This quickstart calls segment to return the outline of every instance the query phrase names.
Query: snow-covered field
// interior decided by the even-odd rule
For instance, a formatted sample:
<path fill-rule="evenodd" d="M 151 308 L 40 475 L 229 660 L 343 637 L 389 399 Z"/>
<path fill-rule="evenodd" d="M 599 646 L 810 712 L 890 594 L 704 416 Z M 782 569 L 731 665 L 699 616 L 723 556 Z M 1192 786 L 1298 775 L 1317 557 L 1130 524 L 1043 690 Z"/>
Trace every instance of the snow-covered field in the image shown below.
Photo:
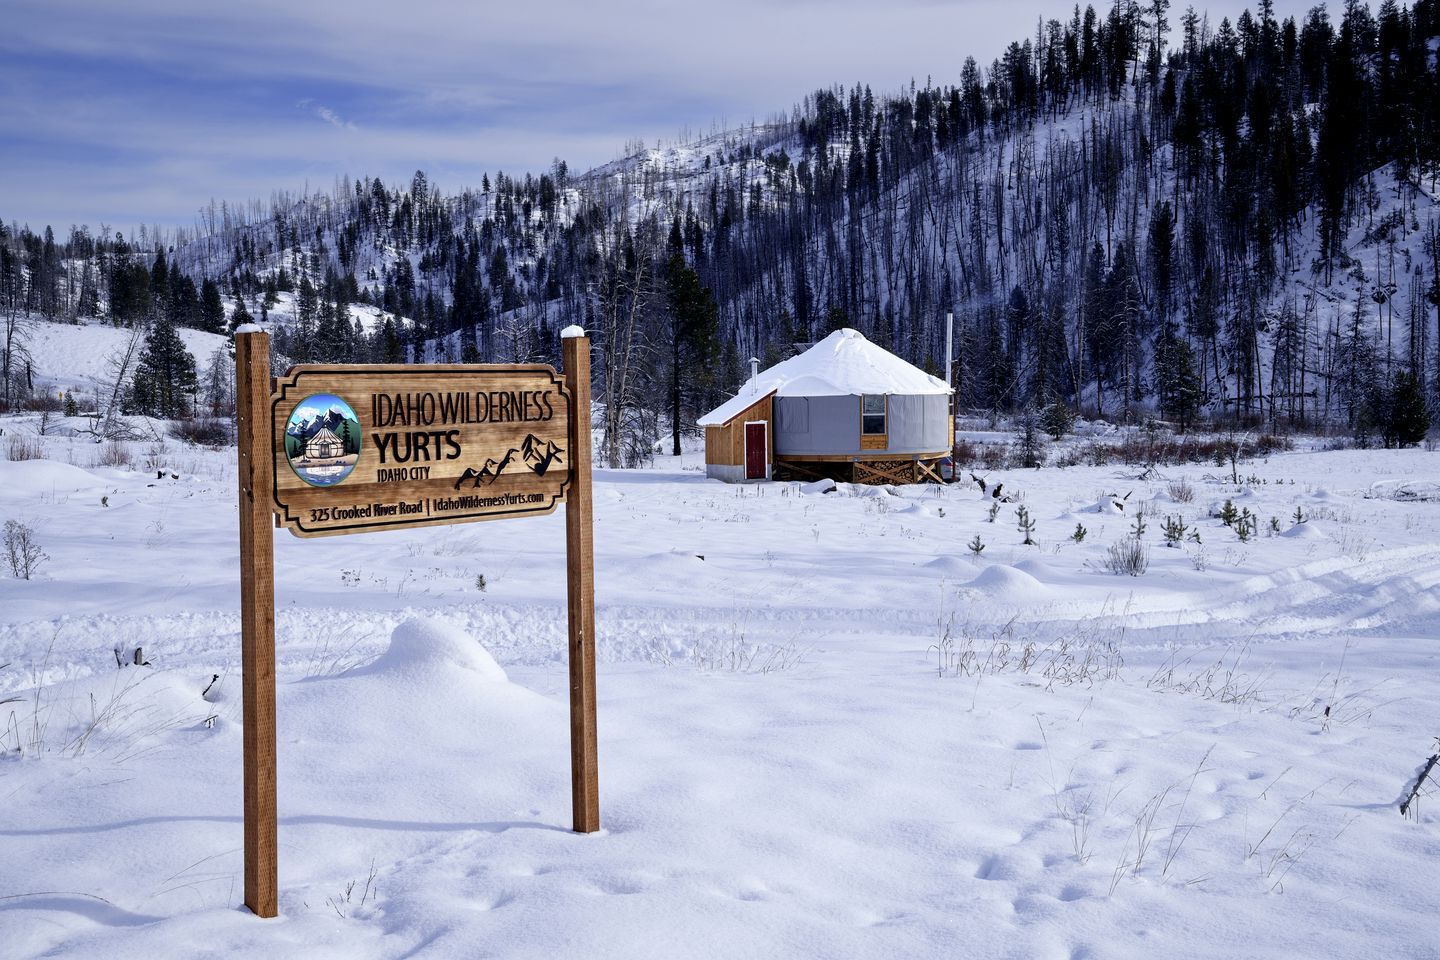
<path fill-rule="evenodd" d="M 96 466 L 97 446 L 51 436 L 44 460 L 0 461 L 0 519 L 27 523 L 48 557 L 32 580 L 0 578 L 0 955 L 7 957 L 616 957 L 1410 958 L 1439 956 L 1440 797 L 1422 797 L 1418 820 L 1401 817 L 1395 801 L 1439 734 L 1440 517 L 1434 452 L 1295 452 L 1241 465 L 1238 489 L 1226 469 L 1192 465 L 1139 481 L 1134 467 L 1078 467 L 992 474 L 1022 500 L 990 510 L 976 485 L 821 491 L 789 483 L 735 488 L 703 479 L 692 456 L 655 470 L 597 473 L 596 509 L 602 834 L 577 836 L 569 828 L 563 517 L 304 541 L 277 533 L 281 919 L 260 921 L 242 909 L 238 585 L 233 454 L 134 443 L 132 468 Z M 1106 571 L 1107 549 L 1129 537 L 1142 505 L 1150 566 L 1139 578 Z M 1210 515 L 1228 500 L 1259 518 L 1249 541 Z M 1167 514 L 1198 530 L 1200 541 L 1164 546 Z M 1037 546 L 1022 545 L 1015 508 L 1035 517 Z M 1180 503 L 1169 492 L 1184 477 L 1195 497 Z M 149 666 L 116 666 L 139 646 Z"/>

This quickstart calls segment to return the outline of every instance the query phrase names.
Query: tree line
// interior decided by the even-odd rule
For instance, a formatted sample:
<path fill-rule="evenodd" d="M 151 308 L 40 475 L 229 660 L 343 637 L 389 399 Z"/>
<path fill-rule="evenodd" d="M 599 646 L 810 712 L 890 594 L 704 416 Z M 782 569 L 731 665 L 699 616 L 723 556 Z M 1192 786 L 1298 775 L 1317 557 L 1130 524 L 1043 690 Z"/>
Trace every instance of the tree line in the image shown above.
<path fill-rule="evenodd" d="M 954 84 L 923 83 L 879 96 L 861 84 L 820 89 L 776 120 L 694 140 L 677 161 L 649 152 L 576 176 L 559 160 L 541 175 L 484 175 L 480 187 L 446 196 L 420 171 L 407 183 L 341 179 L 330 192 L 206 208 L 189 228 L 128 238 L 76 227 L 63 243 L 23 227 L 0 228 L 0 305 L 51 318 L 99 316 L 121 325 L 165 323 L 218 331 L 286 304 L 276 349 L 292 360 L 554 360 L 556 330 L 580 322 L 595 336 L 606 459 L 621 464 L 650 456 L 668 423 L 671 436 L 742 381 L 749 355 L 771 363 L 844 325 L 938 374 L 947 312 L 957 317 L 956 383 L 962 406 L 995 413 L 1058 406 L 1121 419 L 1156 411 L 1184 426 L 1202 416 L 1294 425 L 1379 423 L 1401 389 L 1434 401 L 1440 386 L 1440 220 L 1433 197 L 1440 168 L 1440 72 L 1431 41 L 1440 34 L 1440 2 L 1345 4 L 1336 22 L 1323 7 L 1279 21 L 1270 1 L 1216 25 L 1189 7 L 1172 24 L 1169 0 L 1120 1 L 1103 12 L 1077 6 L 1069 20 L 1045 20 L 986 67 L 965 58 Z M 351 314 L 353 304 L 371 304 L 383 318 L 365 329 Z"/>

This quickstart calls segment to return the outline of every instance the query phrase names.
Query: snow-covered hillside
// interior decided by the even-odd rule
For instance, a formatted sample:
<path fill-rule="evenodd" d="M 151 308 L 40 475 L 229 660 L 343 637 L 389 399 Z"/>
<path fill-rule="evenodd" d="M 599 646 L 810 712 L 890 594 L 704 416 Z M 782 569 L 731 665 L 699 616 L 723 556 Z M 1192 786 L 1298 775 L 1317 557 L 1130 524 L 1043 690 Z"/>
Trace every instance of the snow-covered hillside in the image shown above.
<path fill-rule="evenodd" d="M 97 390 L 111 386 L 114 382 L 117 358 L 124 356 L 134 341 L 143 347 L 143 330 L 125 329 L 98 322 L 70 324 L 48 322 L 34 317 L 27 325 L 23 336 L 37 388 L 67 393 L 74 389 L 93 397 Z M 202 370 L 217 350 L 228 349 L 228 337 L 182 328 L 178 332 L 186 348 Z"/>
<path fill-rule="evenodd" d="M 735 487 L 702 479 L 694 454 L 651 471 L 599 471 L 596 496 L 601 811 L 605 830 L 591 837 L 569 833 L 563 517 L 310 541 L 277 536 L 281 920 L 261 922 L 237 907 L 241 899 L 239 637 L 233 455 L 168 444 L 127 444 L 133 468 L 92 444 L 48 436 L 41 460 L 0 461 L 0 518 L 24 521 L 47 556 L 30 580 L 0 576 L 0 836 L 0 944 L 6 957 L 538 957 L 1017 957 L 1355 958 L 1433 955 L 1432 891 L 1440 884 L 1440 825 L 1429 790 L 1415 819 L 1401 818 L 1394 802 L 1435 744 L 1440 502 L 1397 495 L 1435 478 L 1434 452 L 1297 452 L 1240 464 L 1241 484 L 1207 466 L 1168 469 L 1138 480 L 1132 468 L 1078 467 L 989 474 L 1018 499 L 999 508 L 973 484 L 886 489 L 787 484 Z M 1131 543 L 1142 510 L 1148 569 L 1138 578 L 1108 572 L 1109 550 Z M 1256 521 L 1253 536 L 1217 518 L 1227 502 Z M 1035 547 L 1015 527 L 1020 505 L 1036 520 Z M 1187 527 L 1176 548 L 1164 546 L 1167 517 Z M 35 425 L 8 420 L 7 438 Z"/>

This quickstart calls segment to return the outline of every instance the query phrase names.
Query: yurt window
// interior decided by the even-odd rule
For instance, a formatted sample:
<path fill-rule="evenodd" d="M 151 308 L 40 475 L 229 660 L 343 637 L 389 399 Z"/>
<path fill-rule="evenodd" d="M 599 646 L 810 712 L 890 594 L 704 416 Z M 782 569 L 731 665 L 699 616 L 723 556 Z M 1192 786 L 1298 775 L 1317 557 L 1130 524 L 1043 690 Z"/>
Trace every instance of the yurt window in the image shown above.
<path fill-rule="evenodd" d="M 886 435 L 886 395 L 862 395 L 862 434 L 869 435 Z"/>

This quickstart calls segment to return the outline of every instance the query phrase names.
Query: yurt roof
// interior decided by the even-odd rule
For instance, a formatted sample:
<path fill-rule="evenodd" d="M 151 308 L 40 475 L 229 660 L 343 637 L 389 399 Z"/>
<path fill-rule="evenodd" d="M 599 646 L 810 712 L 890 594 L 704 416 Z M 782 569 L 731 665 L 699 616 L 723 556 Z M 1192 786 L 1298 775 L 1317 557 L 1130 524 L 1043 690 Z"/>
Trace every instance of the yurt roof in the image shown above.
<path fill-rule="evenodd" d="M 736 396 L 699 419 L 699 426 L 721 426 L 766 396 L 797 397 L 840 396 L 870 394 L 910 395 L 943 395 L 952 392 L 944 382 L 870 342 L 857 330 L 846 328 L 834 332 L 804 352 L 760 372 L 743 386 Z"/>
<path fill-rule="evenodd" d="M 334 442 L 340 442 L 340 438 L 328 427 L 323 427 L 312 436 L 306 443 L 312 443 L 317 441 Z"/>

